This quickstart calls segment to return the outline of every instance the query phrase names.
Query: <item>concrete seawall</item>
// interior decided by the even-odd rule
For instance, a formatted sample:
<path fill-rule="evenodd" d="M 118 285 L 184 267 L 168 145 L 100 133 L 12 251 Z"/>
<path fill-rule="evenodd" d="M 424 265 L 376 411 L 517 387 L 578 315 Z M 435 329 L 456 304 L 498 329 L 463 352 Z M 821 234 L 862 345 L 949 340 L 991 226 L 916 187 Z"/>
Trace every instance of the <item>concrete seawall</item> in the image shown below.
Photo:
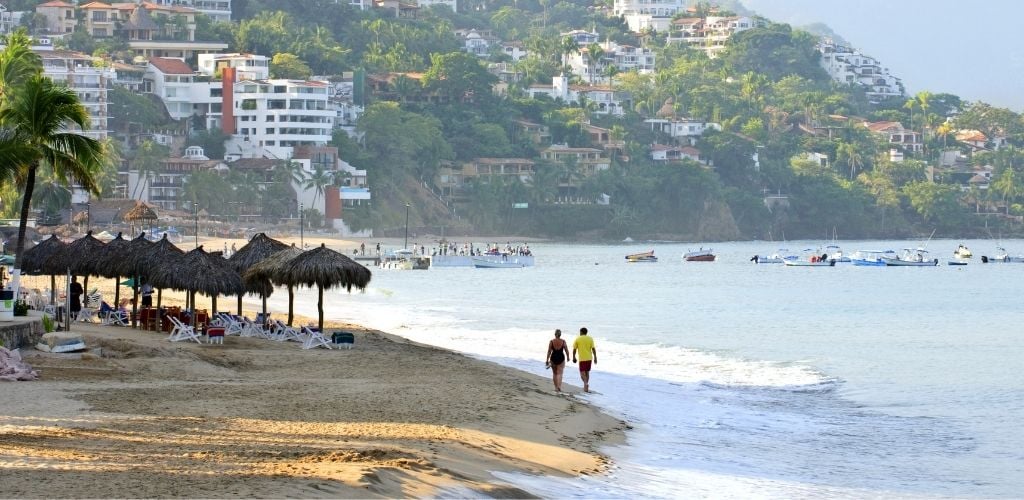
<path fill-rule="evenodd" d="M 17 316 L 12 321 L 0 322 L 0 341 L 5 348 L 14 349 L 33 346 L 40 340 L 45 331 L 43 325 L 41 316 Z"/>

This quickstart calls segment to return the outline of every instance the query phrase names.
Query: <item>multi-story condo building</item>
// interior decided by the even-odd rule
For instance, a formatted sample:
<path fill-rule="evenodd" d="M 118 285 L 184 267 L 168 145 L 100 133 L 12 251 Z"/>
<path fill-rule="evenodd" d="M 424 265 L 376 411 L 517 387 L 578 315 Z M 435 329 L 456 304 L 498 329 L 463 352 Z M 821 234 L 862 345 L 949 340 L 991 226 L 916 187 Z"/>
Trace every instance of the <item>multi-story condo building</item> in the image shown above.
<path fill-rule="evenodd" d="M 622 116 L 631 104 L 629 94 L 615 89 L 609 86 L 587 85 L 569 85 L 569 78 L 564 75 L 553 77 L 551 85 L 537 84 L 530 85 L 526 92 L 533 98 L 544 94 L 554 99 L 569 103 L 575 102 L 580 103 L 585 102 L 594 104 L 593 114 L 609 114 L 617 116 Z"/>
<path fill-rule="evenodd" d="M 882 68 L 879 61 L 852 48 L 840 45 L 828 38 L 823 38 L 817 46 L 821 55 L 820 64 L 834 81 L 863 87 L 869 100 L 873 102 L 879 102 L 890 97 L 899 97 L 904 95 L 904 88 L 900 79 L 890 74 L 887 68 Z"/>
<path fill-rule="evenodd" d="M 267 56 L 250 54 L 231 53 L 227 54 L 214 53 L 198 55 L 198 72 L 209 77 L 217 78 L 221 69 L 225 67 L 235 68 L 236 78 L 240 80 L 263 80 L 269 78 L 269 66 L 271 58 Z"/>
<path fill-rule="evenodd" d="M 219 128 L 222 109 L 222 85 L 221 81 L 199 76 L 191 67 L 180 59 L 153 57 L 149 61 L 143 79 L 143 90 L 160 98 L 172 118 L 178 120 L 199 116 L 206 117 L 206 128 Z"/>
<path fill-rule="evenodd" d="M 35 12 L 46 19 L 46 32 L 50 34 L 63 34 L 72 33 L 75 29 L 77 22 L 76 10 L 74 4 L 59 0 L 53 0 L 41 4 L 36 7 Z"/>
<path fill-rule="evenodd" d="M 230 22 L 232 13 L 232 4 L 231 0 L 148 0 L 149 2 L 163 6 L 182 6 L 192 8 L 218 22 Z"/>
<path fill-rule="evenodd" d="M 19 11 L 10 11 L 7 7 L 0 3 L 0 35 L 10 33 L 16 30 L 20 26 L 22 17 L 25 12 Z"/>
<path fill-rule="evenodd" d="M 168 158 L 162 161 L 158 171 L 143 174 L 136 169 L 128 171 L 128 179 L 127 190 L 128 195 L 166 210 L 187 210 L 191 209 L 191 203 L 182 201 L 183 189 L 193 172 L 208 170 L 216 168 L 225 168 L 223 163 L 206 157 L 202 148 L 197 145 L 186 148 L 184 157 Z"/>
<path fill-rule="evenodd" d="M 569 203 L 589 203 L 595 201 L 581 198 L 578 193 L 582 179 L 592 176 L 599 172 L 610 168 L 610 161 L 600 149 L 570 147 L 564 144 L 553 144 L 541 151 L 541 158 L 554 165 L 572 165 L 576 175 L 569 175 L 558 180 L 559 194 L 559 201 Z"/>
<path fill-rule="evenodd" d="M 98 67 L 93 64 L 93 57 L 82 53 L 62 50 L 34 50 L 42 59 L 44 74 L 55 82 L 63 84 L 75 92 L 88 112 L 91 120 L 90 128 L 83 133 L 87 136 L 96 139 L 106 138 L 108 134 L 108 103 L 107 98 L 108 88 L 116 76 L 114 69 L 106 66 Z"/>
<path fill-rule="evenodd" d="M 599 57 L 592 59 L 590 55 L 591 46 L 582 46 L 579 52 L 570 54 L 567 61 L 573 73 L 579 76 L 588 83 L 608 82 L 610 78 L 608 71 L 611 66 L 620 72 L 633 71 L 643 74 L 654 72 L 655 63 L 655 54 L 651 49 L 626 45 L 620 45 L 614 42 L 609 41 L 598 44 L 602 49 Z"/>
<path fill-rule="evenodd" d="M 710 57 L 715 57 L 724 50 L 728 39 L 736 33 L 750 29 L 757 25 L 754 19 L 744 16 L 708 16 L 702 18 L 698 17 L 678 18 L 671 22 L 667 42 L 685 43 L 704 52 Z"/>
<path fill-rule="evenodd" d="M 113 37 L 127 40 L 130 48 L 140 57 L 173 57 L 187 59 L 198 53 L 218 52 L 227 48 L 226 43 L 201 41 L 195 40 L 195 18 L 197 10 L 179 5 L 159 5 L 149 2 L 138 3 L 117 3 L 109 4 L 97 1 L 93 1 L 79 6 L 84 18 L 86 31 L 95 38 L 106 38 Z"/>
<path fill-rule="evenodd" d="M 915 152 L 919 152 L 923 150 L 923 142 L 919 133 L 910 129 L 905 129 L 900 122 L 884 121 L 878 122 L 863 122 L 863 126 L 872 132 L 888 142 L 891 146 L 899 148 L 905 151 Z"/>
<path fill-rule="evenodd" d="M 263 147 L 283 158 L 289 157 L 294 146 L 325 145 L 331 140 L 335 112 L 328 105 L 328 82 L 274 79 L 270 80 L 246 80 L 235 83 L 233 91 L 233 127 L 234 134 L 255 145 Z"/>
<path fill-rule="evenodd" d="M 685 0 L 614 0 L 612 14 L 623 18 L 631 31 L 636 32 L 651 30 L 663 32 L 668 30 L 673 16 L 685 8 Z"/>

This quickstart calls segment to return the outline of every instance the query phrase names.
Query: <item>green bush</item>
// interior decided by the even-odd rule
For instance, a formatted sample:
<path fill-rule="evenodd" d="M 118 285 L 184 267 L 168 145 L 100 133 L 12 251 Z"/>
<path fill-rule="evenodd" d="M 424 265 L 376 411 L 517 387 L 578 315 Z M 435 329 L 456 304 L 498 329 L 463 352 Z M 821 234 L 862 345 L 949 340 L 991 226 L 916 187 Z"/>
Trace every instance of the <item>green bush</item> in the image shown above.
<path fill-rule="evenodd" d="M 25 301 L 17 300 L 14 305 L 14 311 L 13 316 L 27 316 L 29 308 L 29 305 Z"/>

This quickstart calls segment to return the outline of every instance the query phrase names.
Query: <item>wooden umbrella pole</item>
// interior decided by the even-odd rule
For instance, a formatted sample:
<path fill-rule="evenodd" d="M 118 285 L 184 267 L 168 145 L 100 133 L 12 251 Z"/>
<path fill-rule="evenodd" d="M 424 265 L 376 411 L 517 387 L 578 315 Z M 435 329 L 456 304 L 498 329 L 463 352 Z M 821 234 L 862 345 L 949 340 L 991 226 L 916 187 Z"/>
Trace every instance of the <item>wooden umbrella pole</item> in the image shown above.
<path fill-rule="evenodd" d="M 319 322 L 318 324 L 320 333 L 323 333 L 324 314 L 323 307 L 323 286 L 318 284 L 318 304 Z"/>
<path fill-rule="evenodd" d="M 50 295 L 50 304 L 56 304 L 55 299 L 56 301 L 56 288 L 55 290 L 56 284 L 55 275 L 51 274 L 50 276 L 51 280 Z"/>
<path fill-rule="evenodd" d="M 238 295 L 237 302 L 237 315 L 240 316 L 242 315 L 242 307 L 243 293 L 239 293 Z"/>
<path fill-rule="evenodd" d="M 289 327 L 293 325 L 293 316 L 294 318 L 293 309 L 293 302 L 294 296 L 293 287 L 290 283 L 287 288 L 288 288 L 288 319 L 287 323 Z"/>
<path fill-rule="evenodd" d="M 217 295 L 215 294 L 211 296 L 211 310 L 209 314 L 211 318 L 216 316 L 217 312 Z"/>
<path fill-rule="evenodd" d="M 261 294 L 262 302 L 262 310 L 264 321 L 266 321 L 267 317 L 267 296 L 263 294 Z"/>
<path fill-rule="evenodd" d="M 133 276 L 133 283 L 132 318 L 132 328 L 137 328 L 138 314 L 139 288 L 138 283 L 140 278 L 137 276 Z"/>
<path fill-rule="evenodd" d="M 119 306 L 119 302 L 120 294 L 119 296 L 120 289 L 119 276 L 115 276 L 115 295 L 114 302 L 112 306 L 116 311 Z"/>

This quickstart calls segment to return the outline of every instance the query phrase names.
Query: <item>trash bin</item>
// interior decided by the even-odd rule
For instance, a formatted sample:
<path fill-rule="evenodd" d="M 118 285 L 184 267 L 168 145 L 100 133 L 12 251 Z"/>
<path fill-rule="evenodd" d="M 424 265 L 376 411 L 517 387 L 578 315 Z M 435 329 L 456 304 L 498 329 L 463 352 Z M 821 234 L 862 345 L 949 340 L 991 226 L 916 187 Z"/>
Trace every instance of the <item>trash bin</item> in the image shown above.
<path fill-rule="evenodd" d="M 13 321 L 14 303 L 14 294 L 13 290 L 0 290 L 0 321 Z"/>

